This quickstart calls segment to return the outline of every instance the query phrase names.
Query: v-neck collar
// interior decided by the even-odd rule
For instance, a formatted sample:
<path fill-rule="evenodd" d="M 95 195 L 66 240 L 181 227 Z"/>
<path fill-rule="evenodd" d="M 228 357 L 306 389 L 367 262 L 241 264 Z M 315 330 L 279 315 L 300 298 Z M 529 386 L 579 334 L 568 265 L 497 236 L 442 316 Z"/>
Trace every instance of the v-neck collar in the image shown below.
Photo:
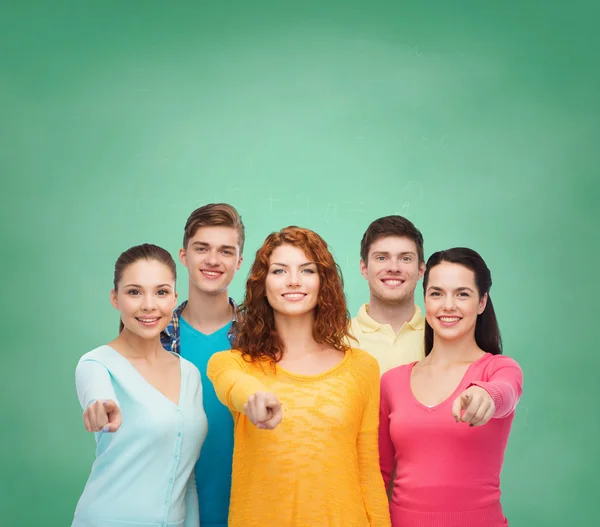
<path fill-rule="evenodd" d="M 105 346 L 122 361 L 125 366 L 131 368 L 138 379 L 140 381 L 152 391 L 165 401 L 166 401 L 178 409 L 180 409 L 183 399 L 185 377 L 183 371 L 182 358 L 177 354 L 172 352 L 168 352 L 175 356 L 179 361 L 180 381 L 180 387 L 178 400 L 177 404 L 147 380 L 127 358 L 109 345 Z"/>

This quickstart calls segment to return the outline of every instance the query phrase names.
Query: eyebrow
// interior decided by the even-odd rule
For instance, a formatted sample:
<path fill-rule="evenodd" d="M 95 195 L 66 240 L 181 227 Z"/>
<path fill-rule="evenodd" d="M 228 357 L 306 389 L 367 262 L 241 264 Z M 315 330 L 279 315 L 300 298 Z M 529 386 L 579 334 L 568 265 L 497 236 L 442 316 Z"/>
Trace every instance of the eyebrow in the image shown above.
<path fill-rule="evenodd" d="M 197 241 L 192 243 L 193 246 L 204 246 L 208 247 L 212 246 L 210 244 L 206 242 Z M 235 250 L 236 248 L 235 246 L 227 245 L 222 245 L 218 247 L 221 249 L 226 249 Z"/>
<path fill-rule="evenodd" d="M 389 255 L 392 254 L 388 251 L 375 251 L 371 254 L 374 255 Z M 412 251 L 406 251 L 398 253 L 401 256 L 405 255 L 409 255 L 416 256 L 416 253 Z"/>
<path fill-rule="evenodd" d="M 128 284 L 123 287 L 133 287 L 142 288 L 144 287 L 138 284 Z M 157 285 L 156 288 L 169 287 L 169 288 L 173 286 L 170 284 L 159 284 L 161 285 Z"/>
<path fill-rule="evenodd" d="M 289 267 L 288 265 L 283 263 L 274 262 L 269 266 L 275 266 L 275 265 L 283 267 Z M 313 262 L 307 262 L 302 264 L 301 263 L 300 267 L 304 267 L 312 265 L 317 265 Z"/>
<path fill-rule="evenodd" d="M 475 292 L 470 288 L 468 287 L 460 287 L 454 290 L 458 292 L 461 291 L 469 291 L 473 293 Z M 435 286 L 431 286 L 426 289 L 430 290 L 443 291 L 443 288 Z"/>

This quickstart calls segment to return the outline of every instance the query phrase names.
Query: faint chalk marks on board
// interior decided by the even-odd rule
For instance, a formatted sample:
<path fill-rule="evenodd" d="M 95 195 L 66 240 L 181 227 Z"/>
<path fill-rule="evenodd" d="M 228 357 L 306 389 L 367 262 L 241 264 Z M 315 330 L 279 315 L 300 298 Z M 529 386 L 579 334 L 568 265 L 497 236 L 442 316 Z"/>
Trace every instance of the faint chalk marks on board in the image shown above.
<path fill-rule="evenodd" d="M 338 208 L 336 203 L 327 203 L 325 210 L 325 223 L 333 223 L 333 224 L 337 223 L 337 210 Z"/>
<path fill-rule="evenodd" d="M 254 164 L 254 160 L 252 156 L 253 155 L 247 155 L 242 161 L 242 167 L 252 169 Z"/>
<path fill-rule="evenodd" d="M 421 203 L 424 195 L 424 188 L 418 181 L 409 181 L 399 194 L 399 202 L 396 214 L 404 216 L 410 213 L 412 207 Z"/>
<path fill-rule="evenodd" d="M 273 197 L 273 191 L 271 188 L 269 191 L 269 212 L 272 213 L 273 211 L 273 207 L 274 203 L 278 203 L 281 202 L 281 199 Z"/>
<path fill-rule="evenodd" d="M 295 201 L 294 208 L 292 211 L 292 215 L 295 220 L 298 219 L 305 221 L 310 220 L 310 196 L 304 195 L 295 195 Z"/>
<path fill-rule="evenodd" d="M 350 201 L 345 201 L 343 202 L 347 211 L 351 213 L 363 213 L 364 211 L 364 202 Z"/>
<path fill-rule="evenodd" d="M 359 132 L 357 136 L 355 136 L 355 138 L 358 142 L 362 142 L 366 137 L 366 135 L 368 131 L 370 128 L 370 126 L 363 126 Z"/>

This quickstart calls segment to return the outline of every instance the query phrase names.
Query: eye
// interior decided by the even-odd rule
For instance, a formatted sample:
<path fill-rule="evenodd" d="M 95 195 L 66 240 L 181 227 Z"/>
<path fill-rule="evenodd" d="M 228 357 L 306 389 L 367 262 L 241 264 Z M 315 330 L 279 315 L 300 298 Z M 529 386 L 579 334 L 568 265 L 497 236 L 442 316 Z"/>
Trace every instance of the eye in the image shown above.
<path fill-rule="evenodd" d="M 135 296 L 141 294 L 139 290 L 135 289 L 132 289 L 127 292 L 128 295 Z"/>
<path fill-rule="evenodd" d="M 232 256 L 235 254 L 231 251 L 229 250 L 226 250 L 222 251 L 224 255 L 228 256 Z"/>
<path fill-rule="evenodd" d="M 430 292 L 429 296 L 441 296 L 441 294 L 440 293 L 436 291 L 431 291 L 433 292 Z"/>
<path fill-rule="evenodd" d="M 160 296 L 165 296 L 169 294 L 169 291 L 164 289 L 162 289 L 156 292 Z"/>
<path fill-rule="evenodd" d="M 274 274 L 281 274 L 283 273 L 283 269 L 279 268 L 274 270 L 271 272 Z"/>
<path fill-rule="evenodd" d="M 458 296 L 465 297 L 469 297 L 469 294 L 466 292 L 460 292 Z"/>
<path fill-rule="evenodd" d="M 305 272 L 309 274 L 314 274 L 316 271 L 314 269 L 307 268 L 302 270 L 304 271 L 302 272 Z"/>
<path fill-rule="evenodd" d="M 204 252 L 206 249 L 203 247 L 197 247 L 196 250 L 198 252 Z"/>
<path fill-rule="evenodd" d="M 385 257 L 383 256 L 378 256 L 374 258 L 378 261 L 384 261 L 385 259 Z"/>
<path fill-rule="evenodd" d="M 402 258 L 402 261 L 407 262 L 411 262 L 412 260 L 413 259 L 409 256 L 407 256 Z"/>

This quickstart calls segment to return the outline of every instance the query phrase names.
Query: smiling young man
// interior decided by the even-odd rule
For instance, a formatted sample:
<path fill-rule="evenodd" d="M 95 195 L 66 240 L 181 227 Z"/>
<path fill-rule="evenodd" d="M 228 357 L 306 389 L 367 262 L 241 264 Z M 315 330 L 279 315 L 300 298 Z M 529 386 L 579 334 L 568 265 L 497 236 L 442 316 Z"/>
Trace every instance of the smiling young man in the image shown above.
<path fill-rule="evenodd" d="M 201 527 L 227 527 L 231 482 L 233 447 L 233 420 L 229 410 L 218 401 L 212 384 L 206 375 L 208 361 L 216 352 L 230 349 L 236 329 L 236 305 L 229 296 L 228 289 L 241 264 L 245 233 L 241 217 L 232 205 L 220 203 L 206 205 L 195 210 L 186 221 L 182 248 L 179 254 L 180 261 L 188 269 L 188 299 L 174 311 L 172 321 L 160 337 L 166 349 L 178 353 L 197 367 L 201 374 L 204 406 L 208 422 L 208 433 L 195 468 L 195 475 L 199 501 Z"/>
<path fill-rule="evenodd" d="M 422 359 L 424 355 L 424 334 L 425 320 L 419 307 L 415 304 L 414 296 L 417 283 L 422 277 L 425 269 L 422 234 L 409 220 L 401 216 L 394 215 L 380 218 L 372 222 L 364 234 L 361 243 L 361 257 L 360 266 L 361 272 L 369 284 L 370 298 L 369 303 L 361 306 L 356 317 L 352 319 L 352 333 L 358 342 L 358 347 L 368 352 L 378 360 L 382 374 L 394 367 Z"/>

